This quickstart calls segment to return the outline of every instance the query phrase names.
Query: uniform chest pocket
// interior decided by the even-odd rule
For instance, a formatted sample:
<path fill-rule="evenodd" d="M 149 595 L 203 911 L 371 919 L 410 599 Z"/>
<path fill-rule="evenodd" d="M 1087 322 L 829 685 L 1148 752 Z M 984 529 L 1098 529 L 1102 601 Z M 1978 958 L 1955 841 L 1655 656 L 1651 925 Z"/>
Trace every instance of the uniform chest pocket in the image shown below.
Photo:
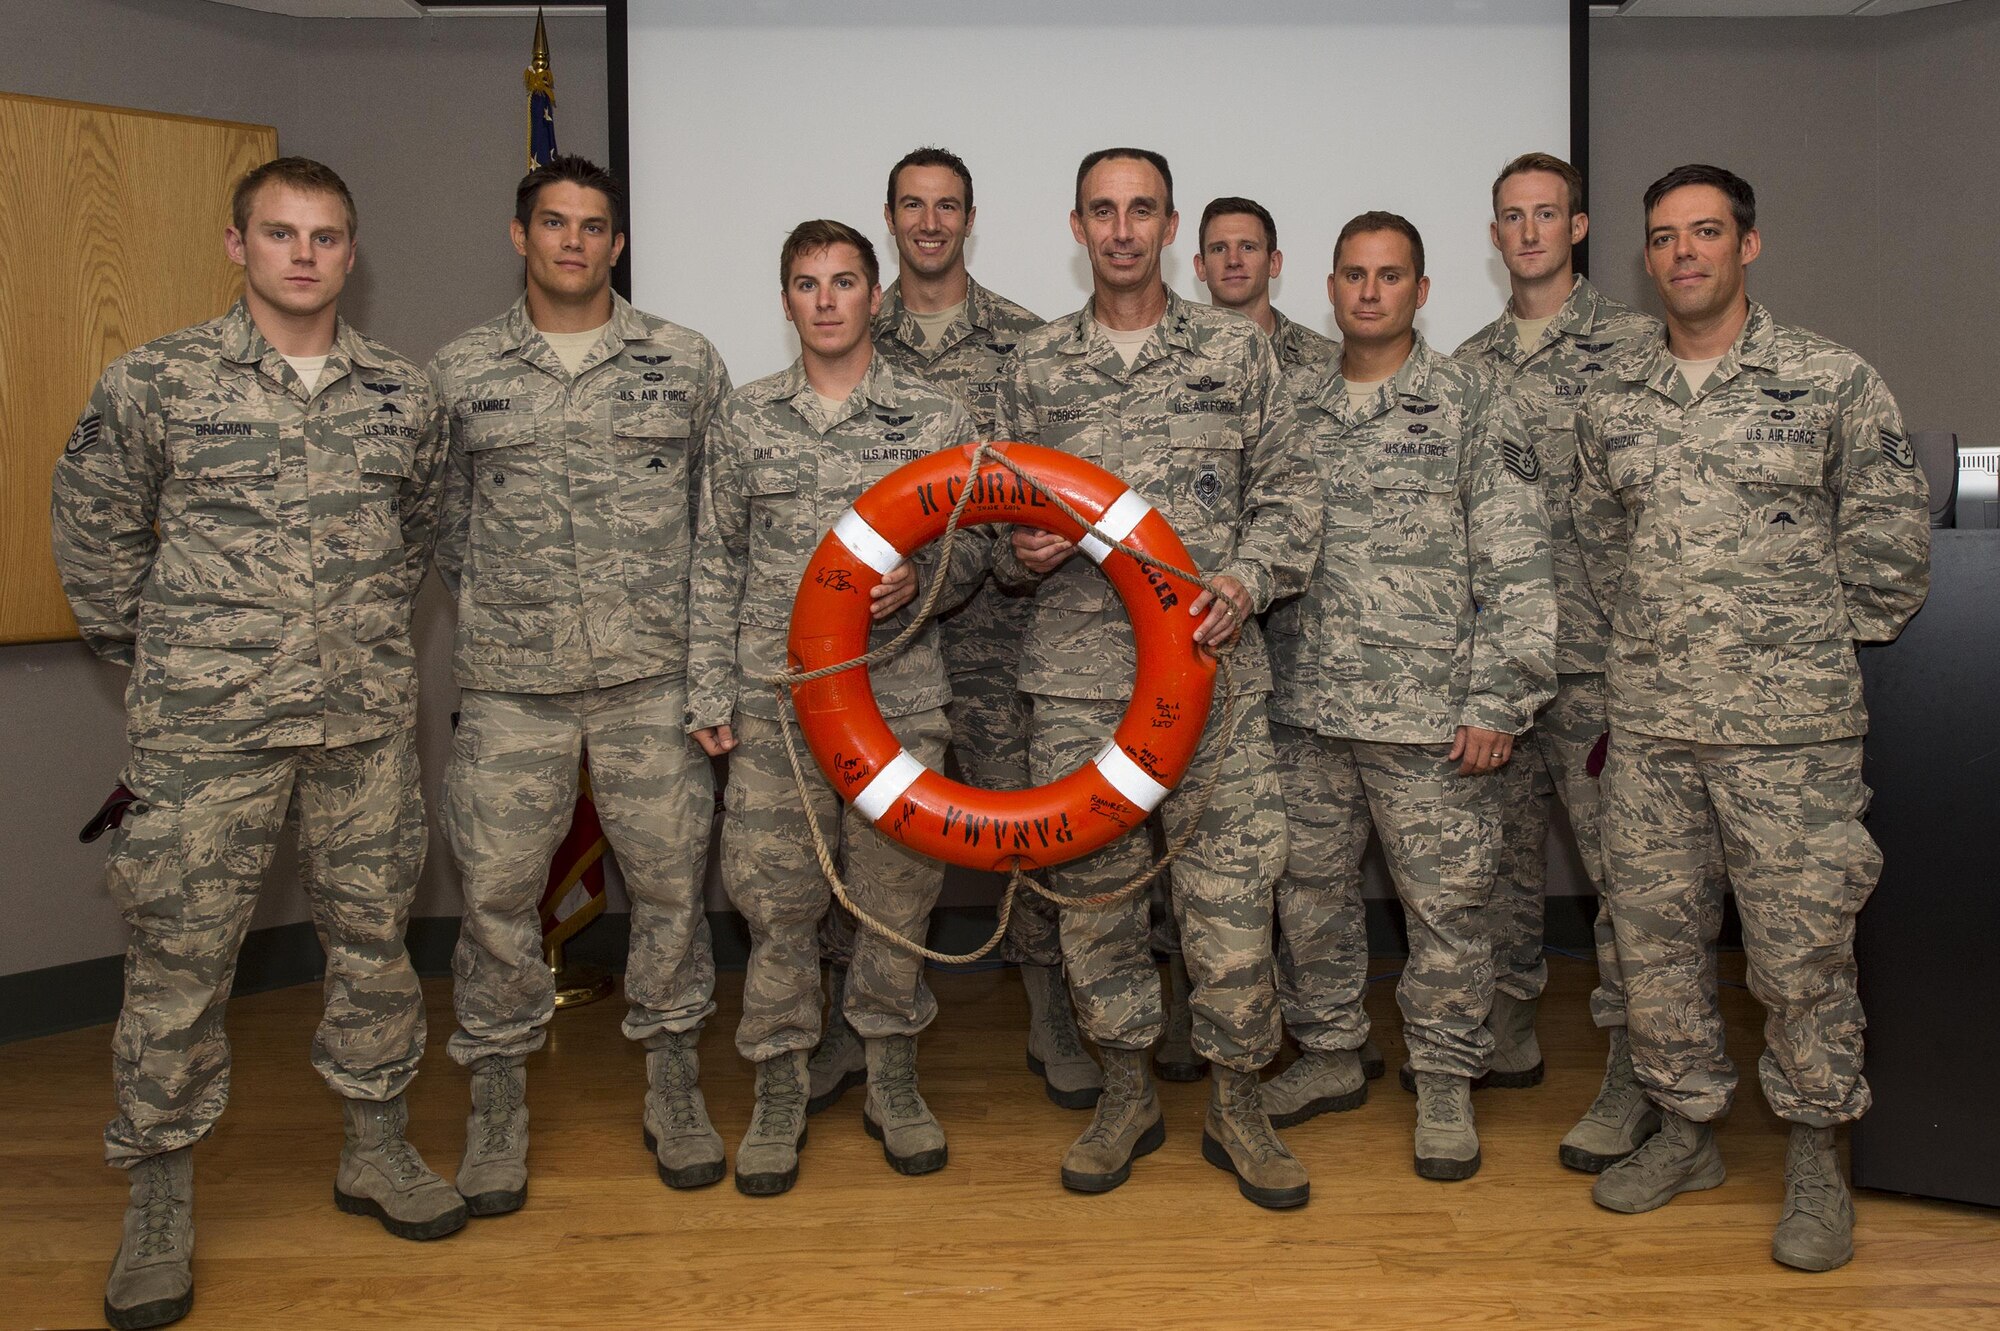
<path fill-rule="evenodd" d="M 1726 451 L 1708 455 L 1704 460 L 1706 468 L 1741 509 L 1736 556 L 1741 563 L 1755 566 L 1766 576 L 1789 575 L 1789 595 L 1826 599 L 1837 583 L 1831 545 L 1831 497 L 1824 484 L 1824 458 L 1817 445 L 1731 442 Z"/>
<path fill-rule="evenodd" d="M 1633 434 L 1613 434 L 1605 437 L 1604 443 L 1607 478 L 1612 489 L 1623 498 L 1648 491 L 1659 472 L 1659 448 L 1656 436 Z"/>
<path fill-rule="evenodd" d="M 470 528 L 471 596 L 480 602 L 523 603 L 546 601 L 553 593 L 552 582 L 566 552 L 568 529 L 560 495 L 552 495 L 546 472 L 551 469 L 547 456 L 558 446 L 540 443 L 537 416 L 531 412 L 499 412 L 469 417 L 459 428 L 459 445 L 469 456 L 473 473 L 474 502 Z"/>
<path fill-rule="evenodd" d="M 1465 541 L 1463 519 L 1457 494 L 1458 454 L 1454 443 L 1447 457 L 1377 456 L 1369 464 L 1369 554 L 1376 564 L 1418 564 L 1428 567 L 1450 567 L 1460 561 Z"/>
<path fill-rule="evenodd" d="M 405 489 L 414 474 L 413 447 L 408 443 L 393 437 L 363 435 L 355 441 L 356 466 L 361 479 L 352 528 L 358 543 L 368 549 L 393 549 L 403 546 L 402 507 Z"/>
<path fill-rule="evenodd" d="M 176 421 L 169 430 L 168 447 L 171 476 L 179 493 L 167 495 L 168 510 L 183 512 L 194 530 L 216 531 L 273 525 L 277 519 L 276 487 L 281 468 L 281 431 L 277 423 L 221 420 Z"/>
<path fill-rule="evenodd" d="M 1168 482 L 1173 507 L 1195 527 L 1210 521 L 1233 519 L 1240 505 L 1242 456 L 1244 444 L 1241 428 L 1213 415 L 1176 416 L 1168 422 L 1169 471 Z"/>
<path fill-rule="evenodd" d="M 617 468 L 620 518 L 630 526 L 624 540 L 645 547 L 687 537 L 689 487 L 688 454 L 692 425 L 686 412 L 664 403 L 615 404 L 612 417 L 614 461 Z"/>

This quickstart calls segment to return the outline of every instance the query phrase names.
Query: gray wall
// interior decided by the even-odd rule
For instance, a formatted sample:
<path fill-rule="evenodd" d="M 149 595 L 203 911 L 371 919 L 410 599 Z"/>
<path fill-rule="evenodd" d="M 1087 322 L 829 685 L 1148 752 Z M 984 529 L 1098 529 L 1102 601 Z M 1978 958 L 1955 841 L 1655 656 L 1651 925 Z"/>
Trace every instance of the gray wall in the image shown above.
<path fill-rule="evenodd" d="M 320 158 L 341 172 L 356 195 L 362 218 L 360 259 L 342 309 L 363 330 L 422 360 L 463 328 L 503 310 L 518 294 L 519 267 L 504 230 L 525 151 L 525 68 L 533 22 L 519 17 L 356 21 L 297 20 L 192 0 L 0 0 L 0 90 L 276 126 L 281 151 Z M 125 671 L 97 663 L 79 643 L 0 647 L 0 916 L 0 976 L 121 952 L 125 931 L 101 885 L 103 844 L 80 846 L 74 833 L 111 787 L 125 756 L 121 694 Z M 607 150 L 602 19 L 550 15 L 548 27 L 557 82 L 559 143 L 603 161 Z M 432 582 L 419 606 L 419 643 L 423 670 L 422 750 L 433 795 L 448 747 L 450 619 Z M 307 913 L 290 873 L 275 874 L 257 916 L 258 927 L 304 920 Z M 456 915 L 459 906 L 436 841 L 417 914 Z"/>
<path fill-rule="evenodd" d="M 1965 444 L 2000 445 L 2000 408 L 1988 362 L 2000 339 L 2000 285 L 1989 220 L 2000 207 L 2000 159 L 1990 137 L 2000 121 L 2000 4 L 1959 3 L 1881 19 L 1721 20 L 1606 18 L 1591 21 L 1591 275 L 1610 292 L 1658 313 L 1639 263 L 1645 185 L 1684 161 L 1709 161 L 1743 174 L 1758 190 L 1764 251 L 1750 270 L 1750 293 L 1783 320 L 1803 325 L 1856 349 L 1884 374 L 1912 429 L 1956 429 Z"/>

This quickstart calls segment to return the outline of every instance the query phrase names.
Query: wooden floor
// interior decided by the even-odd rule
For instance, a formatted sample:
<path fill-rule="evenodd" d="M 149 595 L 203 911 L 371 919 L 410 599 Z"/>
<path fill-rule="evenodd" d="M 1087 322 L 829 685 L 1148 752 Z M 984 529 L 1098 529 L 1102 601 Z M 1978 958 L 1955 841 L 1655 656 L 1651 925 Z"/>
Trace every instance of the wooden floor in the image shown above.
<path fill-rule="evenodd" d="M 1154 1327 L 1896 1328 L 2000 1328 L 2000 1217 L 1981 1209 L 1863 1193 L 1854 1263 L 1835 1273 L 1808 1276 L 1772 1264 L 1767 1243 L 1778 1210 L 1785 1132 L 1750 1088 L 1721 1132 L 1729 1183 L 1642 1217 L 1615 1216 L 1591 1205 L 1588 1179 L 1556 1164 L 1556 1141 L 1593 1096 L 1603 1053 L 1584 1013 L 1587 967 L 1556 957 L 1542 1028 L 1551 1076 L 1534 1091 L 1483 1091 L 1475 1097 L 1486 1165 L 1466 1184 L 1426 1183 L 1410 1169 L 1411 1100 L 1386 1079 L 1360 1111 L 1321 1118 L 1286 1135 L 1312 1172 L 1312 1203 L 1284 1215 L 1255 1209 L 1198 1152 L 1206 1086 L 1164 1086 L 1168 1143 L 1113 1194 L 1083 1198 L 1060 1189 L 1056 1161 L 1087 1119 L 1049 1104 L 1022 1063 L 1022 989 L 1011 971 L 936 977 L 943 1014 L 921 1048 L 925 1093 L 951 1136 L 951 1165 L 921 1180 L 894 1176 L 861 1128 L 859 1091 L 813 1121 L 799 1186 L 784 1198 L 749 1200 L 725 1183 L 690 1195 L 663 1188 L 640 1141 L 643 1058 L 619 1036 L 615 1001 L 558 1015 L 547 1051 L 530 1064 L 535 1169 L 528 1208 L 427 1245 L 402 1242 L 330 1205 L 341 1117 L 304 1058 L 319 1000 L 311 986 L 243 999 L 231 1014 L 237 1057 L 232 1108 L 197 1156 L 197 1305 L 186 1327 Z M 0 1326 L 101 1326 L 100 1295 L 124 1201 L 123 1177 L 100 1164 L 98 1131 L 109 1110 L 107 1027 L 0 1047 Z M 414 1092 L 412 1137 L 447 1174 L 460 1148 L 467 1079 L 442 1053 L 451 1023 L 447 985 L 428 981 L 432 1048 Z M 732 1151 L 749 1115 L 751 1075 L 730 1044 L 741 975 L 728 974 L 702 1049 L 709 1106 Z M 1754 1067 L 1757 1015 L 1746 992 L 1726 989 L 1734 1057 Z M 1370 1008 L 1393 1069 L 1401 1054 L 1391 981 L 1371 985 Z"/>

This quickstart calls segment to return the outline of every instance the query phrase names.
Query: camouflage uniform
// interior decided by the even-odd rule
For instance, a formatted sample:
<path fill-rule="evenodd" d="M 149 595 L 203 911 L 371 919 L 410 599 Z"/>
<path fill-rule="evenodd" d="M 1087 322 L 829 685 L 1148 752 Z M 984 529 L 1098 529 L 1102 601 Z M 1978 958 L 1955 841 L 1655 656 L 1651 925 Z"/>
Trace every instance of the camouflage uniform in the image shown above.
<path fill-rule="evenodd" d="M 1275 354 L 1255 326 L 1235 315 L 1185 301 L 1169 290 L 1165 314 L 1129 369 L 1086 308 L 1024 337 L 1001 389 L 1008 436 L 1073 453 L 1114 472 L 1170 519 L 1202 573 L 1238 578 L 1257 612 L 1306 583 L 1317 525 L 1311 459 L 1301 446 Z M 1238 1071 L 1256 1070 L 1275 1053 L 1279 1038 L 1271 960 L 1272 883 L 1283 862 L 1286 835 L 1264 713 L 1271 671 L 1255 619 L 1245 623 L 1232 657 L 1233 683 L 1246 712 L 1235 746 L 1225 753 L 1207 736 L 1181 786 L 1158 810 L 1167 835 L 1176 836 L 1194 811 L 1188 803 L 1213 769 L 1221 770 L 1202 830 L 1173 872 L 1192 990 L 1195 1049 L 1203 1058 Z M 1034 588 L 1033 614 L 1021 654 L 1020 686 L 1033 697 L 1029 775 L 1039 784 L 1067 774 L 1116 727 L 1133 685 L 1134 653 L 1129 619 L 1115 592 L 1087 558 L 1073 557 L 1045 578 L 1028 572 L 1003 541 L 995 549 L 995 572 L 1007 584 Z M 1062 949 L 1080 1023 L 1097 1044 L 1123 1049 L 1150 1048 L 1163 1027 L 1158 977 L 1148 952 L 1144 896 L 1109 908 L 1061 910 Z M 1151 857 L 1145 836 L 1125 836 L 1099 852 L 1050 871 L 1054 888 L 1068 895 L 1090 895 L 1120 885 Z"/>
<path fill-rule="evenodd" d="M 1858 820 L 1866 807 L 1859 738 L 1867 728 L 1854 642 L 1893 639 L 1928 589 L 1927 493 L 1895 404 L 1876 372 L 1852 352 L 1776 320 L 1754 303 L 1742 332 L 1701 392 L 1692 394 L 1658 334 L 1611 368 L 1586 399 L 1578 421 L 1577 529 L 1594 590 L 1610 613 L 1609 710 L 1613 738 L 1606 772 L 1606 857 L 1637 1078 L 1657 1104 L 1698 1123 L 1726 1113 L 1734 1088 L 1708 952 L 1720 914 L 1703 857 L 1718 830 L 1743 925 L 1751 988 L 1768 1010 L 1761 1083 L 1779 1117 L 1818 1128 L 1855 1119 L 1869 1106 L 1852 948 L 1854 919 L 1875 884 L 1881 856 Z"/>
<path fill-rule="evenodd" d="M 1410 921 L 1410 955 L 1397 990 L 1413 1069 L 1473 1077 L 1485 1070 L 1492 1038 L 1482 1024 L 1493 993 L 1493 940 L 1484 918 L 1501 834 L 1494 776 L 1461 778 L 1447 756 L 1460 725 L 1519 735 L 1551 692 L 1555 609 L 1539 452 L 1524 432 L 1514 405 L 1484 372 L 1436 354 L 1419 336 L 1407 361 L 1363 406 L 1351 406 L 1338 362 L 1286 376 L 1305 437 L 1317 457 L 1325 520 L 1318 567 L 1309 590 L 1270 616 L 1274 733 L 1291 832 L 1291 853 L 1278 889 L 1281 991 L 1287 1024 L 1304 1048 L 1328 1052 L 1360 1048 L 1369 1030 L 1361 1003 L 1367 960 L 1358 868 L 1372 822 Z"/>
<path fill-rule="evenodd" d="M 832 900 L 803 819 L 815 816 L 844 865 L 844 877 L 862 907 L 901 934 L 919 938 L 942 884 L 942 866 L 906 849 L 849 811 L 836 823 L 837 798 L 821 779 L 794 724 L 791 731 L 809 782 L 809 803 L 802 806 L 779 726 L 779 705 L 772 689 L 754 678 L 784 670 L 792 602 L 807 561 L 842 511 L 871 485 L 908 461 L 971 441 L 977 430 L 959 400 L 876 357 L 839 411 L 828 415 L 799 363 L 734 392 L 718 413 L 704 489 L 690 618 L 690 730 L 729 724 L 736 730 L 721 845 L 723 882 L 752 932 L 738 1049 L 756 1063 L 813 1046 L 820 1028 L 818 958 L 813 931 Z M 951 695 L 934 625 L 928 625 L 901 653 L 869 671 L 875 698 L 912 756 L 935 769 L 950 731 L 943 710 Z M 916 1034 L 936 1015 L 919 958 L 865 933 L 857 940 L 846 987 L 846 1016 L 863 1038 Z M 916 555 L 920 599 L 932 576 L 948 578 L 943 604 L 958 604 L 984 575 L 990 541 L 978 528 L 968 528 L 947 571 L 934 567 L 935 545 Z M 916 602 L 874 628 L 870 648 L 887 643 L 907 624 Z"/>
<path fill-rule="evenodd" d="M 710 761 L 685 734 L 686 589 L 704 435 L 730 380 L 713 347 L 698 333 L 643 313 L 616 297 L 608 328 L 573 376 L 533 325 L 525 301 L 441 349 L 432 368 L 449 414 L 450 445 L 438 570 L 459 605 L 453 669 L 463 694 L 443 795 L 445 836 L 459 867 L 467 909 L 453 961 L 458 1029 L 449 1051 L 460 1064 L 539 1050 L 554 1006 L 553 980 L 544 958 L 538 906 L 551 858 L 572 822 L 580 758 L 588 752 L 593 798 L 633 901 L 624 1034 L 653 1048 L 664 1034 L 696 1030 L 712 1010 L 713 957 L 702 896 L 713 803 Z"/>
<path fill-rule="evenodd" d="M 1337 363 L 1341 344 L 1292 320 L 1273 307 L 1275 324 L 1270 339 L 1284 371 L 1289 377 L 1299 370 L 1316 369 L 1323 371 Z"/>
<path fill-rule="evenodd" d="M 222 317 L 147 343 L 107 367 L 55 470 L 52 515 L 56 560 L 85 641 L 98 655 L 133 667 L 126 698 L 133 755 L 123 779 L 138 798 L 113 838 L 106 877 L 130 928 L 124 1004 L 112 1039 L 118 1114 L 105 1131 L 108 1159 L 119 1165 L 190 1145 L 207 1134 L 226 1102 L 230 1062 L 222 1012 L 258 891 L 289 808 L 300 810 L 303 883 L 327 961 L 325 1013 L 313 1043 L 313 1065 L 341 1096 L 382 1102 L 402 1094 L 425 1047 L 422 999 L 402 939 L 425 850 L 424 822 L 413 738 L 417 689 L 409 618 L 436 527 L 442 435 L 437 397 L 419 368 L 342 324 L 313 394 L 238 305 Z"/>
<path fill-rule="evenodd" d="M 1608 906 L 1602 896 L 1601 800 L 1598 779 L 1586 770 L 1589 754 L 1606 732 L 1603 671 L 1609 626 L 1585 579 L 1569 507 L 1575 469 L 1575 412 L 1585 390 L 1634 342 L 1655 332 L 1658 322 L 1598 292 L 1587 279 L 1578 276 L 1571 293 L 1534 345 L 1522 345 L 1514 318 L 1506 312 L 1459 346 L 1455 355 L 1483 366 L 1515 397 L 1541 460 L 1543 493 L 1549 517 L 1558 624 L 1555 645 L 1556 691 L 1497 778 L 1505 829 L 1491 910 L 1496 932 L 1496 989 L 1520 999 L 1536 999 L 1545 987 L 1543 897 L 1546 884 L 1546 840 L 1553 800 L 1559 793 L 1569 817 L 1586 875 L 1601 899 L 1593 930 L 1600 978 L 1590 1006 L 1598 1026 L 1623 1026 L 1623 992 Z"/>

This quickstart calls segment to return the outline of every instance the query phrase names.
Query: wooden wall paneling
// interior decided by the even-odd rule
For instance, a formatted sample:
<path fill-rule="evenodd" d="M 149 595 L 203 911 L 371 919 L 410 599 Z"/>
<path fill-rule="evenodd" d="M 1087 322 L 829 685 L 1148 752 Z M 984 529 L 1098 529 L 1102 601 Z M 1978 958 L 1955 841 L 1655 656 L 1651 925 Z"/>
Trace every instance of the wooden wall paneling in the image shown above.
<path fill-rule="evenodd" d="M 240 275 L 223 250 L 230 190 L 245 171 L 277 154 L 275 128 L 0 93 L 0 643 L 71 639 L 78 634 L 60 587 L 50 550 L 48 507 L 52 469 L 102 367 L 132 346 L 223 312 L 240 292 Z"/>

